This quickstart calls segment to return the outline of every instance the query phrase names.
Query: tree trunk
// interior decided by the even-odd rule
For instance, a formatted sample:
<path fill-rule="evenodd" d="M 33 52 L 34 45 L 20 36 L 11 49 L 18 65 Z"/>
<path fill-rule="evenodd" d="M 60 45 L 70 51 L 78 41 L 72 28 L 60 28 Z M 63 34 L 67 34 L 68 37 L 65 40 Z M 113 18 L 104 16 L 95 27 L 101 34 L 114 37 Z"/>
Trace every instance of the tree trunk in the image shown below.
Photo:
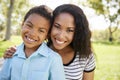
<path fill-rule="evenodd" d="M 11 17 L 13 8 L 14 2 L 14 0 L 10 0 L 10 5 L 8 9 L 7 18 L 7 26 L 6 33 L 4 41 L 9 40 L 11 36 Z"/>
<path fill-rule="evenodd" d="M 112 42 L 113 40 L 113 36 L 112 36 L 114 32 L 118 29 L 118 26 L 113 29 L 115 30 L 112 30 L 111 23 L 112 23 L 111 21 L 109 28 L 109 41 Z"/>

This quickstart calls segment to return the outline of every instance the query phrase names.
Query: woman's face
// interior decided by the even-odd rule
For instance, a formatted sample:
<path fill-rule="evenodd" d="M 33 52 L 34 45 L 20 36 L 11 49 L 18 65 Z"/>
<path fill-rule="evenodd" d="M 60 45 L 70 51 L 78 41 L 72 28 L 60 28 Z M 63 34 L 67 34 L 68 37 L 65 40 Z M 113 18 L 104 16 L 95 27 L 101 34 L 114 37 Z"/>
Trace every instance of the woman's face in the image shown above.
<path fill-rule="evenodd" d="M 58 50 L 60 50 L 70 46 L 70 44 L 73 40 L 74 32 L 75 31 L 74 18 L 71 14 L 67 13 L 60 13 L 55 19 L 52 27 L 51 34 L 51 39 L 53 43 L 54 48 Z"/>

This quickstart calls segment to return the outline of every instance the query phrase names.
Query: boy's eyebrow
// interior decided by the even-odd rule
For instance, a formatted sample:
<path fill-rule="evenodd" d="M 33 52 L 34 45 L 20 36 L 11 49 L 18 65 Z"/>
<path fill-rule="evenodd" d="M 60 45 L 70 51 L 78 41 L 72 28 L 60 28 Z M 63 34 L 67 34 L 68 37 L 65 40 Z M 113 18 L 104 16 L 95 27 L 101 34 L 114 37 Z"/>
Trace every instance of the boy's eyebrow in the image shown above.
<path fill-rule="evenodd" d="M 29 23 L 33 26 L 32 22 L 28 21 L 26 22 Z"/>
<path fill-rule="evenodd" d="M 33 26 L 32 22 L 31 21 L 27 21 L 25 22 L 29 23 Z M 39 29 L 43 29 L 48 30 L 46 28 L 42 27 Z"/>

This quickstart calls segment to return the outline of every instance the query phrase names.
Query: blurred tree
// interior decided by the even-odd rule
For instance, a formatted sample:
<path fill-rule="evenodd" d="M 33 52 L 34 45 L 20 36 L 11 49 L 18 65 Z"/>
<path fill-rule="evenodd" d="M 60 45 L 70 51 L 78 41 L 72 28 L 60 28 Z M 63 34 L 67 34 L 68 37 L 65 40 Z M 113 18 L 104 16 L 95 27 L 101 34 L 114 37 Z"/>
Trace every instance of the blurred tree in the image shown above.
<path fill-rule="evenodd" d="M 88 5 L 95 10 L 98 15 L 103 15 L 106 21 L 109 25 L 109 29 L 108 27 L 109 31 L 109 41 L 111 41 L 112 43 L 113 39 L 113 33 L 117 30 L 120 25 L 120 0 L 87 0 L 87 2 L 83 4 L 86 6 L 88 6 Z M 116 28 L 111 28 L 114 27 Z"/>
<path fill-rule="evenodd" d="M 107 40 L 109 37 L 108 29 L 109 30 L 108 28 L 104 30 L 92 30 L 92 41 L 99 42 L 107 42 Z M 114 42 L 119 43 L 120 43 L 120 28 L 118 28 L 117 31 L 114 32 L 113 37 Z M 115 28 L 113 27 L 112 27 L 113 29 Z"/>
<path fill-rule="evenodd" d="M 6 24 L 6 25 L 5 24 L 3 28 L 5 28 L 5 25 L 6 27 L 6 33 L 4 41 L 5 40 L 9 40 L 11 36 L 11 29 L 13 28 L 17 28 L 17 26 L 21 23 L 23 16 L 28 9 L 30 8 L 29 1 L 30 0 L 0 0 L 0 5 L 1 9 L 0 7 L 1 12 L 0 13 L 2 16 L 2 18 L 3 16 L 6 20 L 1 23 Z"/>
<path fill-rule="evenodd" d="M 7 26 L 5 38 L 4 40 L 9 40 L 10 39 L 11 31 L 10 33 L 11 29 L 10 30 L 11 26 L 11 17 L 13 8 L 14 2 L 14 0 L 10 0 L 10 4 L 8 8 L 7 17 Z"/>
<path fill-rule="evenodd" d="M 5 4 L 8 2 L 4 0 L 2 3 L 2 0 L 0 0 L 0 33 L 5 29 L 4 25 L 5 27 L 5 19 L 4 15 L 7 15 L 5 14 L 7 10 L 7 8 L 5 7 L 3 8 L 2 6 L 7 6 Z"/>
<path fill-rule="evenodd" d="M 96 42 L 97 42 L 101 41 L 99 42 L 103 41 L 102 42 L 107 40 L 108 38 L 108 31 L 106 30 L 93 30 L 92 33 L 92 40 Z"/>

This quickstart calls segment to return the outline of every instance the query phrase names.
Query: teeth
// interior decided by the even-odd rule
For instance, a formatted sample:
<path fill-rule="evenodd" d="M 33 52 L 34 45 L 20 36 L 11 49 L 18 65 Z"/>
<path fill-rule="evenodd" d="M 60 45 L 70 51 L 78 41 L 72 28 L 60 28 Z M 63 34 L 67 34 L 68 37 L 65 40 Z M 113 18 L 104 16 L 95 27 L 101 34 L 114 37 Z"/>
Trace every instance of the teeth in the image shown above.
<path fill-rule="evenodd" d="M 32 39 L 28 37 L 27 37 L 27 41 L 28 40 L 32 42 L 36 41 Z"/>
<path fill-rule="evenodd" d="M 63 44 L 65 42 L 57 40 L 55 41 L 59 44 Z"/>

